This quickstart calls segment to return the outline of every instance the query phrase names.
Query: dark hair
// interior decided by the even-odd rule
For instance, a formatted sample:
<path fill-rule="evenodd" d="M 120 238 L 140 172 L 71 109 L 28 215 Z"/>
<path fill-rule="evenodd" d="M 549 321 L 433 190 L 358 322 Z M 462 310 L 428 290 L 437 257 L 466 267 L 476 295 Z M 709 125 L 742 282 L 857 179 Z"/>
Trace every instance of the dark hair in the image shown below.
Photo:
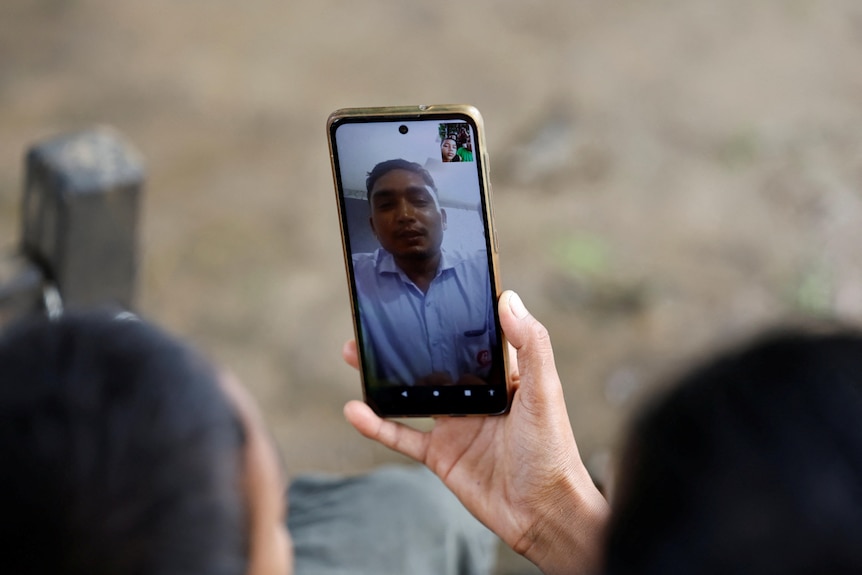
<path fill-rule="evenodd" d="M 18 574 L 178 574 L 196 573 L 238 575 L 244 572 L 248 545 L 243 496 L 239 488 L 244 434 L 237 415 L 218 384 L 212 367 L 196 353 L 145 322 L 115 320 L 110 314 L 90 313 L 64 316 L 58 320 L 30 319 L 6 328 L 0 337 L 0 534 L 3 572 Z"/>
<path fill-rule="evenodd" d="M 862 335 L 851 330 L 819 334 L 789 331 L 770 333 L 695 370 L 638 418 L 628 436 L 606 547 L 606 574 L 769 574 L 862 573 Z"/>
<path fill-rule="evenodd" d="M 371 191 L 379 178 L 392 171 L 398 169 L 409 171 L 420 175 L 425 183 L 432 189 L 435 195 L 437 195 L 437 189 L 433 179 L 429 172 L 419 164 L 402 159 L 393 159 L 378 163 L 368 174 L 366 180 L 367 198 L 370 203 Z"/>

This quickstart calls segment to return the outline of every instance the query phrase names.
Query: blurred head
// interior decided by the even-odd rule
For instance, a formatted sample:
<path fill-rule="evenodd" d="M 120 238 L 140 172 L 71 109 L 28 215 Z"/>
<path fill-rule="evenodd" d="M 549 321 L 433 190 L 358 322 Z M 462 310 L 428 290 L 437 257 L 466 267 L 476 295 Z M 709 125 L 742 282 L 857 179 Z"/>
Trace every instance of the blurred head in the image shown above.
<path fill-rule="evenodd" d="M 770 334 L 696 369 L 637 419 L 627 438 L 606 549 L 607 575 L 688 573 L 711 574 L 848 574 L 862 571 L 862 335 L 847 331 L 828 334 L 792 332 Z"/>
<path fill-rule="evenodd" d="M 371 214 L 369 221 L 375 235 L 383 248 L 393 255 L 397 261 L 403 259 L 427 259 L 439 255 L 446 223 L 446 213 L 439 205 L 436 188 L 430 174 L 419 164 L 399 159 L 379 163 L 369 174 L 366 182 Z"/>
<path fill-rule="evenodd" d="M 454 161 L 457 156 L 457 150 L 458 146 L 456 140 L 452 137 L 446 137 L 441 143 L 441 156 L 443 162 L 450 162 Z"/>
<path fill-rule="evenodd" d="M 208 362 L 193 351 L 145 322 L 116 320 L 109 314 L 64 315 L 60 320 L 30 319 L 7 328 L 0 337 L 0 504 L 0 544 L 3 548 L 4 571 L 19 574 L 177 574 L 184 573 L 273 575 L 289 572 L 289 542 L 281 520 L 284 505 L 275 454 L 251 408 L 241 403 L 244 392 L 233 382 L 221 381 Z"/>

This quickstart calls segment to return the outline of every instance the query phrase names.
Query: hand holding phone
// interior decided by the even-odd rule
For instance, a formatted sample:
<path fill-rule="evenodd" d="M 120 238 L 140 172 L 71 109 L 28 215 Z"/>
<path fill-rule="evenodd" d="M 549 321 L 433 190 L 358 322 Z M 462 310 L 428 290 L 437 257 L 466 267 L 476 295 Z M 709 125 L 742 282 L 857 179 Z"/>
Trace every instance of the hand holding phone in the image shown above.
<path fill-rule="evenodd" d="M 395 421 L 382 420 L 362 402 L 352 400 L 344 408 L 345 417 L 360 433 L 429 467 L 461 501 L 469 511 L 511 547 L 538 565 L 544 573 L 596 573 L 598 568 L 602 538 L 609 515 L 608 505 L 592 481 L 580 457 L 568 416 L 550 342 L 543 326 L 527 312 L 519 298 L 513 292 L 503 292 L 499 306 L 501 324 L 516 352 L 517 359 L 510 378 L 519 384 L 510 411 L 501 417 L 470 418 L 437 417 L 431 431 L 421 431 Z M 344 347 L 344 358 L 349 364 L 358 367 L 356 348 L 351 342 Z"/>
<path fill-rule="evenodd" d="M 381 416 L 475 415 L 504 413 L 508 407 L 505 348 L 495 304 L 499 293 L 486 161 L 481 115 L 470 106 L 422 106 L 394 108 L 365 108 L 340 110 L 329 116 L 328 133 L 365 401 Z"/>

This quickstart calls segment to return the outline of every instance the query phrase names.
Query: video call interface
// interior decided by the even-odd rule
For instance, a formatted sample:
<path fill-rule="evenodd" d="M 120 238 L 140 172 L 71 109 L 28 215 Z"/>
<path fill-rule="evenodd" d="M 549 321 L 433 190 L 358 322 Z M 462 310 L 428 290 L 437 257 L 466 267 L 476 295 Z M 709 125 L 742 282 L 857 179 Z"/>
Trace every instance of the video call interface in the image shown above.
<path fill-rule="evenodd" d="M 335 136 L 350 268 L 366 391 L 395 390 L 398 396 L 458 394 L 462 399 L 499 393 L 500 374 L 501 345 L 497 338 L 496 299 L 489 270 L 488 238 L 472 125 L 465 121 L 427 120 L 339 124 Z"/>

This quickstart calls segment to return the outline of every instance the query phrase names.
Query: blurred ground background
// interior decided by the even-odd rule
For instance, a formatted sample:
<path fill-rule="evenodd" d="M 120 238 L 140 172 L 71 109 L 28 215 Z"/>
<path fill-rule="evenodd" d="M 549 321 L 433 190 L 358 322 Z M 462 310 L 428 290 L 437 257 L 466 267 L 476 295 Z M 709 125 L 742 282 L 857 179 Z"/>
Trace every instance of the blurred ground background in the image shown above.
<path fill-rule="evenodd" d="M 4 0 L 0 9 L 0 240 L 11 249 L 17 240 L 23 150 L 35 140 L 100 124 L 114 125 L 141 151 L 148 165 L 138 303 L 141 312 L 193 340 L 241 376 L 261 402 L 292 471 L 356 472 L 401 458 L 358 437 L 340 416 L 343 402 L 360 395 L 358 376 L 340 361 L 340 347 L 352 332 L 324 124 L 328 113 L 339 107 L 431 103 L 471 103 L 485 115 L 503 280 L 551 330 L 572 421 L 583 455 L 598 476 L 605 472 L 629 411 L 668 377 L 701 354 L 778 321 L 830 316 L 858 322 L 862 315 L 862 8 L 857 0 L 640 0 L 412 2 L 153 0 Z M 528 567 L 506 559 L 500 573 L 529 572 Z"/>

